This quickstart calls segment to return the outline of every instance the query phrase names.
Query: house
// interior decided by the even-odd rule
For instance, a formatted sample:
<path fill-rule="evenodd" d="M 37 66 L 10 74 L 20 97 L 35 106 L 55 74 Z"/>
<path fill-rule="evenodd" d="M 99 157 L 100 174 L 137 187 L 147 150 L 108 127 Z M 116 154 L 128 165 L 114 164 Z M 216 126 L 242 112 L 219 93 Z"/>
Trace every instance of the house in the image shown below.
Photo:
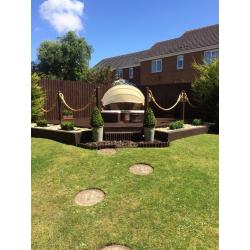
<path fill-rule="evenodd" d="M 166 107 L 175 101 L 179 93 L 183 89 L 189 93 L 192 81 L 195 79 L 195 72 L 192 66 L 193 62 L 195 61 L 199 63 L 209 63 L 215 58 L 219 57 L 219 24 L 214 25 L 187 31 L 184 34 L 177 38 L 156 43 L 150 49 L 138 52 L 118 56 L 104 59 L 95 66 L 100 68 L 109 66 L 117 71 L 118 78 L 126 79 L 136 84 L 141 89 L 148 86 L 159 100 L 160 104 Z"/>

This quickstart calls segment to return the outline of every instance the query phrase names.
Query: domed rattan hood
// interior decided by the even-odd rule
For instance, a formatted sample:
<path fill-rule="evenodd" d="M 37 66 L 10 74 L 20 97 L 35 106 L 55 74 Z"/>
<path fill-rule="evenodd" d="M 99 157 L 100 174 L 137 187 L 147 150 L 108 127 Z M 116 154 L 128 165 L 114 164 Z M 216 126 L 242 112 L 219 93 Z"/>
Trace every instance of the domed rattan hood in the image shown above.
<path fill-rule="evenodd" d="M 129 85 L 118 85 L 109 89 L 105 94 L 102 99 L 102 102 L 103 106 L 104 106 L 115 103 L 133 103 L 140 104 L 144 105 L 145 99 L 145 98 L 141 91 L 137 88 L 133 86 Z"/>

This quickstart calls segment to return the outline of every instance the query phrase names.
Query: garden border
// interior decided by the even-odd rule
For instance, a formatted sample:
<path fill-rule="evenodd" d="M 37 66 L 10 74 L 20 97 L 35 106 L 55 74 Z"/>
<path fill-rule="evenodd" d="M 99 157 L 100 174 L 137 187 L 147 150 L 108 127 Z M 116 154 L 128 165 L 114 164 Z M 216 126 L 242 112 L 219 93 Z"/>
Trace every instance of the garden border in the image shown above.
<path fill-rule="evenodd" d="M 175 140 L 191 136 L 208 133 L 209 129 L 209 125 L 201 125 L 203 126 L 199 126 L 190 128 L 171 130 L 167 130 L 165 131 L 156 129 L 155 132 L 155 139 L 157 139 L 161 138 L 161 140 L 168 141 L 170 142 Z"/>
<path fill-rule="evenodd" d="M 107 143 L 106 146 L 104 142 L 96 145 L 84 145 L 88 142 L 91 142 L 92 138 L 92 134 L 91 130 L 79 131 L 73 131 L 53 130 L 37 127 L 31 127 L 31 137 L 51 139 L 59 142 L 71 145 L 77 146 L 88 149 L 92 149 L 115 148 L 120 148 L 121 146 L 117 146 L 115 140 L 113 144 Z M 204 125 L 202 126 L 194 127 L 186 129 L 182 129 L 161 131 L 157 129 L 155 131 L 155 141 L 153 142 L 135 141 L 136 146 L 126 146 L 128 147 L 139 147 L 137 148 L 146 147 L 167 147 L 171 141 L 191 136 L 208 133 L 209 131 L 209 125 Z"/>
<path fill-rule="evenodd" d="M 54 140 L 63 143 L 71 145 L 78 146 L 79 143 L 84 141 L 88 141 L 91 140 L 92 136 L 91 130 L 81 131 L 70 131 L 56 130 L 52 130 L 41 128 L 32 127 L 31 130 L 31 137 L 42 138 L 44 138 Z"/>

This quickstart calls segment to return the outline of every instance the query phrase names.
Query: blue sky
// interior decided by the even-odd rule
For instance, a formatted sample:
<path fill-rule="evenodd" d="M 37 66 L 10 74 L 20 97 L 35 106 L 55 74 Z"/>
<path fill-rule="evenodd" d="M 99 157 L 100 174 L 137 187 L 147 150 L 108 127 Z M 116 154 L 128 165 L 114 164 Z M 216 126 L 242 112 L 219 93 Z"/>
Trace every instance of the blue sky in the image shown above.
<path fill-rule="evenodd" d="M 214 24 L 219 22 L 219 11 L 218 0 L 174 0 L 157 0 L 153 1 L 145 0 L 32 0 L 32 60 L 36 60 L 36 51 L 42 41 L 47 40 L 55 40 L 58 36 L 62 36 L 67 30 L 72 29 L 76 30 L 79 35 L 85 37 L 88 43 L 93 46 L 94 50 L 90 64 L 92 67 L 99 61 L 106 57 L 109 57 L 147 49 L 157 42 L 177 37 L 187 30 Z"/>

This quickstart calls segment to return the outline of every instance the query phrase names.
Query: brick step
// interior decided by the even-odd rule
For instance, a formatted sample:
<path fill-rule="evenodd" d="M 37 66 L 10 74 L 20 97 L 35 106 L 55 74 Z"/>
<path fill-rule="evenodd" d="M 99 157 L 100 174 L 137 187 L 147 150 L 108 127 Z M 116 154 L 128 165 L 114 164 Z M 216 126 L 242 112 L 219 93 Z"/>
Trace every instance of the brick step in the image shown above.
<path fill-rule="evenodd" d="M 139 127 L 104 127 L 104 133 L 109 132 L 141 132 L 143 128 L 142 126 L 137 126 Z"/>
<path fill-rule="evenodd" d="M 141 140 L 142 136 L 142 133 L 139 131 L 134 132 L 128 131 L 125 131 L 121 132 L 104 132 L 104 140 L 111 141 L 127 140 L 136 141 Z"/>

